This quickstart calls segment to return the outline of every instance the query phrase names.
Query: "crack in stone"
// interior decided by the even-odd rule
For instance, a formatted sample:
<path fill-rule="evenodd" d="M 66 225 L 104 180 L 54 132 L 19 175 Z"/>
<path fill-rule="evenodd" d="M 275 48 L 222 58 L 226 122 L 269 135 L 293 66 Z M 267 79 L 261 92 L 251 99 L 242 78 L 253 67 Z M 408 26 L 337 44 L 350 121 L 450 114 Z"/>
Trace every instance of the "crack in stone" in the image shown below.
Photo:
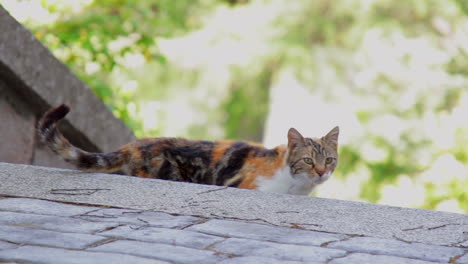
<path fill-rule="evenodd" d="M 217 235 L 209 234 L 207 235 L 211 235 L 216 236 L 224 238 L 224 240 L 218 241 L 216 241 L 211 244 L 210 244 L 204 248 L 203 249 L 203 250 L 207 250 L 215 252 L 219 254 L 227 254 L 223 252 L 221 252 L 214 250 L 214 246 L 225 241 L 227 241 L 225 240 L 231 237 Z M 199 233 L 206 234 L 202 232 L 201 232 Z"/>
<path fill-rule="evenodd" d="M 187 225 L 181 228 L 183 230 L 189 228 L 189 227 L 205 223 L 209 221 L 211 219 L 204 218 L 206 219 L 201 219 L 193 223 Z"/>
<path fill-rule="evenodd" d="M 82 214 L 73 217 L 91 217 L 107 219 L 110 218 L 118 218 L 118 216 L 103 213 L 102 215 L 93 215 L 89 213 L 93 213 L 96 212 L 102 209 L 98 209 L 96 210 Z"/>
<path fill-rule="evenodd" d="M 254 223 L 258 223 L 258 221 L 263 222 L 263 223 L 279 227 L 283 227 L 285 226 L 278 225 L 271 222 L 269 222 L 263 219 L 257 218 L 246 219 L 242 218 L 225 216 L 217 215 L 212 213 L 209 215 L 217 219 L 222 219 L 222 220 L 226 219 L 233 220 L 237 220 Z"/>
<path fill-rule="evenodd" d="M 460 245 L 464 243 L 468 243 L 468 239 L 465 240 L 451 244 L 450 246 L 454 247 L 465 248 L 463 249 L 468 249 L 468 246 Z M 467 232 L 462 232 L 465 234 L 467 234 Z"/>
<path fill-rule="evenodd" d="M 458 224 L 448 223 L 450 224 L 439 225 L 441 226 L 430 227 L 426 229 L 428 230 L 432 230 L 441 228 L 449 226 L 461 226 L 465 224 Z"/>
<path fill-rule="evenodd" d="M 94 189 L 86 189 L 74 188 L 72 189 L 52 189 L 48 192 L 51 194 L 58 195 L 90 195 L 94 194 L 99 191 L 109 191 L 113 189 L 102 189 L 98 188 Z"/>
<path fill-rule="evenodd" d="M 301 213 L 298 211 L 278 211 L 276 213 L 282 214 L 285 213 L 283 214 L 292 213 Z"/>
<path fill-rule="evenodd" d="M 354 236 L 346 236 L 345 238 L 339 239 L 333 241 L 329 241 L 321 244 L 320 247 L 328 247 L 329 244 L 340 242 L 346 241 L 350 239 L 356 237 Z"/>
<path fill-rule="evenodd" d="M 94 233 L 96 234 L 108 231 L 110 231 L 117 228 L 126 225 L 124 224 L 119 224 L 115 226 L 111 226 L 106 228 L 102 230 L 100 230 Z"/>
<path fill-rule="evenodd" d="M 76 219 L 74 218 L 83 219 L 79 217 L 86 217 L 91 216 L 87 214 L 89 214 L 100 210 L 102 209 L 95 209 L 84 213 L 83 213 L 70 216 L 70 217 Z"/>
<path fill-rule="evenodd" d="M 19 247 L 26 245 L 25 243 L 20 243 L 12 241 L 9 241 L 5 239 L 0 239 L 0 242 L 5 242 L 10 244 L 15 245 Z"/>
<path fill-rule="evenodd" d="M 223 187 L 215 189 L 205 191 L 197 193 L 196 194 L 198 195 L 207 193 L 219 191 L 224 190 L 230 187 L 226 186 L 224 187 Z"/>
<path fill-rule="evenodd" d="M 467 224 L 459 224 L 453 223 L 450 223 L 446 224 L 430 227 L 419 226 L 414 228 L 410 228 L 402 229 L 400 230 L 405 232 L 408 231 L 412 231 L 417 230 L 424 229 L 428 231 L 433 230 L 450 226 L 462 226 Z"/>
<path fill-rule="evenodd" d="M 285 222 L 281 222 L 287 224 L 291 225 L 288 227 L 292 228 L 296 228 L 299 229 L 308 230 L 305 226 L 322 227 L 324 226 L 319 224 L 303 223 L 295 223 Z"/>
<path fill-rule="evenodd" d="M 122 215 L 127 214 L 138 214 L 143 213 L 149 211 L 147 210 L 140 210 L 138 211 L 125 211 L 121 213 Z"/>
<path fill-rule="evenodd" d="M 412 241 L 408 241 L 401 238 L 394 234 L 393 233 L 392 237 L 397 240 L 401 242 L 407 243 L 409 244 L 413 243 Z"/>
<path fill-rule="evenodd" d="M 142 222 L 147 225 L 149 225 L 151 224 L 147 221 L 138 217 L 137 220 L 141 221 Z"/>
<path fill-rule="evenodd" d="M 347 252 L 342 256 L 334 257 L 326 261 L 325 264 L 327 264 L 337 259 L 340 259 L 345 258 L 352 254 L 354 252 Z"/>
<path fill-rule="evenodd" d="M 448 224 L 439 225 L 430 227 L 419 226 L 414 228 L 401 229 L 401 231 L 405 232 L 410 231 L 420 230 L 420 232 L 427 232 L 451 226 L 468 226 L 467 224 L 448 223 Z M 461 247 L 461 245 L 459 244 L 463 243 L 468 242 L 468 239 L 464 241 L 458 241 L 454 243 L 450 244 L 450 246 Z M 395 234 L 393 236 L 394 238 L 402 241 L 405 242 L 412 243 L 399 237 Z M 463 231 L 463 234 L 468 234 L 468 232 L 467 231 Z"/>
<path fill-rule="evenodd" d="M 133 230 L 139 230 L 143 228 L 151 226 L 148 224 L 147 225 L 137 226 L 135 226 L 129 225 L 129 228 Z"/>
<path fill-rule="evenodd" d="M 411 228 L 401 229 L 401 231 L 410 231 L 422 229 L 425 227 L 423 226 L 417 226 L 419 227 Z"/>
<path fill-rule="evenodd" d="M 87 249 L 100 246 L 103 245 L 114 242 L 115 241 L 119 240 L 118 238 L 110 237 L 109 237 L 91 244 L 85 247 L 85 249 Z"/>

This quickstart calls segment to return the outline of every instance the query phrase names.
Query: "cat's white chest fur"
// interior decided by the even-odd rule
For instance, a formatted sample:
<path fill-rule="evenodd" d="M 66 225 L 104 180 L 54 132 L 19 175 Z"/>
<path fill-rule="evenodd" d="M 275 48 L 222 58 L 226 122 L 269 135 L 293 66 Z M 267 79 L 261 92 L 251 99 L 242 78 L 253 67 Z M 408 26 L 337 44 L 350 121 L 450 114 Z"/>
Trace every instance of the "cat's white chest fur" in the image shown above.
<path fill-rule="evenodd" d="M 298 195 L 309 195 L 317 185 L 321 183 L 330 177 L 331 173 L 330 172 L 324 175 L 318 180 L 314 180 L 308 177 L 307 173 L 302 173 L 294 176 L 291 174 L 291 170 L 289 166 L 278 169 L 272 177 L 268 178 L 260 176 L 256 181 L 257 189 L 262 191 L 284 193 Z"/>

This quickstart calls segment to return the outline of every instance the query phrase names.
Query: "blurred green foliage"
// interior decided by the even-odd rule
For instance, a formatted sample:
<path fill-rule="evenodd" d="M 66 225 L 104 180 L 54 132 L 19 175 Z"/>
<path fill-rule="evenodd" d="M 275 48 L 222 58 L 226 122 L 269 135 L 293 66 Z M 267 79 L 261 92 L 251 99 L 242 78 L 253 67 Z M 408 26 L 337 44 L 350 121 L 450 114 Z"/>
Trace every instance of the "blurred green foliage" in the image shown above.
<path fill-rule="evenodd" d="M 110 79 L 113 71 L 119 73 L 129 71 L 122 58 L 130 54 L 142 54 L 146 61 L 155 61 L 161 64 L 165 64 L 165 58 L 158 50 L 155 40 L 156 36 L 170 37 L 180 35 L 201 26 L 200 17 L 213 6 L 214 1 L 198 1 L 186 0 L 174 1 L 168 0 L 148 1 L 105 0 L 89 4 L 82 11 L 75 14 L 70 14 L 70 9 L 59 1 L 41 1 L 44 8 L 51 13 L 59 15 L 58 22 L 46 25 L 27 24 L 39 40 L 43 42 L 83 80 L 112 110 L 116 116 L 120 118 L 138 134 L 142 135 L 142 125 L 140 120 L 135 119 L 129 111 L 126 105 L 135 100 L 135 95 L 118 87 Z M 96 65 L 99 69 L 86 71 L 87 65 Z M 108 45 L 112 42 L 120 39 L 121 43 L 114 45 Z"/>
<path fill-rule="evenodd" d="M 168 135 L 204 138 L 229 138 L 261 141 L 264 135 L 265 121 L 270 112 L 272 88 L 285 70 L 293 71 L 295 77 L 309 92 L 336 106 L 343 106 L 357 118 L 361 131 L 342 144 L 340 151 L 340 164 L 329 190 L 317 195 L 468 213 L 468 120 L 464 111 L 468 110 L 468 0 L 441 1 L 431 0 L 397 1 L 386 0 L 368 1 L 349 0 L 291 1 L 272 0 L 230 1 L 200 0 L 161 0 L 133 1 L 127 0 L 79 1 L 73 6 L 57 1 L 41 0 L 40 5 L 49 16 L 55 19 L 40 23 L 32 14 L 21 21 L 66 64 L 139 136 Z M 6 5 L 9 0 L 0 0 L 15 16 L 15 5 Z M 344 195 L 349 188 L 356 191 Z"/>

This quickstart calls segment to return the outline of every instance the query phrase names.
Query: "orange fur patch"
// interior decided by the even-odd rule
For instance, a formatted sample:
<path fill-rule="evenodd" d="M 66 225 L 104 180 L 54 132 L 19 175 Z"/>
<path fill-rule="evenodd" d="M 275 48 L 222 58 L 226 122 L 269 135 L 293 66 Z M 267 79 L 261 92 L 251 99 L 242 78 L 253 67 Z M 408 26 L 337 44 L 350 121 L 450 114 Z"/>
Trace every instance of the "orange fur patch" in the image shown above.
<path fill-rule="evenodd" d="M 151 175 L 143 170 L 142 169 L 138 169 L 137 171 L 137 175 L 138 177 L 147 178 L 151 178 Z"/>
<path fill-rule="evenodd" d="M 243 180 L 238 187 L 242 188 L 251 189 L 256 189 L 256 180 L 258 176 L 262 176 L 267 178 L 271 178 L 275 173 L 279 169 L 285 166 L 283 157 L 286 153 L 286 148 L 282 147 L 283 148 L 278 148 L 279 156 L 274 159 L 270 159 L 266 157 L 248 157 L 245 162 L 246 162 L 245 169 L 240 173 L 244 174 Z"/>
<path fill-rule="evenodd" d="M 230 141 L 217 141 L 215 145 L 212 152 L 212 156 L 211 165 L 209 166 L 213 166 L 219 162 L 223 157 L 225 152 L 231 147 L 234 142 Z"/>

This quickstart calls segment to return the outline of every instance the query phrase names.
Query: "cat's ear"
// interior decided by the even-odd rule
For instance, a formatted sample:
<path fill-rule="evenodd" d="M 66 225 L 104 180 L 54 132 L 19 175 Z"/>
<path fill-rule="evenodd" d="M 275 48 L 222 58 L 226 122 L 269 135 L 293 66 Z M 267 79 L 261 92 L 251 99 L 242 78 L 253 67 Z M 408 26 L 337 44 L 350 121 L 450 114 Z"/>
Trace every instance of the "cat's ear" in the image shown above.
<path fill-rule="evenodd" d="M 325 136 L 321 139 L 323 140 L 328 144 L 335 148 L 337 148 L 338 144 L 339 128 L 340 127 L 336 126 Z"/>
<path fill-rule="evenodd" d="M 290 128 L 288 132 L 288 147 L 291 148 L 292 148 L 299 145 L 303 145 L 304 143 L 304 137 L 294 128 Z"/>

